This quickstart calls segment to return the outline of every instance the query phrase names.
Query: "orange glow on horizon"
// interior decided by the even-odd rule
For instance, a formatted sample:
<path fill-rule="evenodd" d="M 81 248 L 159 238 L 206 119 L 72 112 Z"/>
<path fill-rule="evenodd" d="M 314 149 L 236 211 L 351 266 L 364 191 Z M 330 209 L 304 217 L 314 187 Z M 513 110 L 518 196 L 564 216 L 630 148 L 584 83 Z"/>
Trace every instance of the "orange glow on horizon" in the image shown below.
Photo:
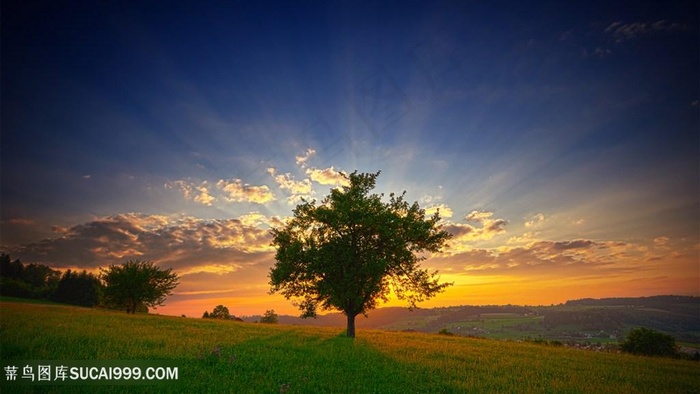
<path fill-rule="evenodd" d="M 419 304 L 418 308 L 428 308 L 467 305 L 526 305 L 533 306 L 559 304 L 571 300 L 585 298 L 639 297 L 658 295 L 691 295 L 700 296 L 697 277 L 659 278 L 655 280 L 642 280 L 628 279 L 621 281 L 605 278 L 582 280 L 553 279 L 532 281 L 523 278 L 502 276 L 482 277 L 472 276 L 468 277 L 457 275 L 453 276 L 443 275 L 443 281 L 454 281 L 455 285 L 450 287 L 444 292 L 431 299 Z M 210 312 L 219 304 L 227 306 L 231 314 L 239 316 L 262 315 L 266 310 L 273 309 L 280 315 L 298 316 L 300 311 L 280 294 L 266 295 L 242 297 L 220 297 L 188 299 L 181 296 L 174 300 L 166 300 L 166 305 L 151 310 L 152 313 L 200 318 L 205 310 Z M 407 302 L 391 297 L 389 302 L 380 304 L 378 308 L 387 307 L 408 307 Z M 319 314 L 335 313 L 339 311 L 319 311 Z"/>

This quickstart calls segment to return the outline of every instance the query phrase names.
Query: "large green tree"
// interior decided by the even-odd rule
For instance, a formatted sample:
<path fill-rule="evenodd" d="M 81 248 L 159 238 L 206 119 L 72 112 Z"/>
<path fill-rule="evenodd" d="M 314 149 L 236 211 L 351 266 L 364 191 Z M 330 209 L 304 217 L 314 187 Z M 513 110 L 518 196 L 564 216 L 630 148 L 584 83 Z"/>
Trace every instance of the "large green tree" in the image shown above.
<path fill-rule="evenodd" d="M 276 263 L 269 273 L 271 293 L 280 292 L 288 299 L 293 299 L 305 317 L 315 317 L 319 308 L 340 310 L 347 318 L 347 337 L 355 337 L 355 317 L 375 308 L 380 300 L 387 301 L 391 291 L 400 299 L 407 300 L 410 308 L 444 290 L 451 283 L 439 283 L 437 271 L 431 272 L 419 266 L 426 252 L 439 252 L 451 235 L 439 227 L 439 212 L 428 218 L 417 203 L 410 204 L 404 200 L 405 192 L 401 195 L 390 194 L 389 202 L 382 202 L 383 194 L 370 194 L 380 173 L 353 173 L 347 176 L 350 184 L 334 190 L 317 205 L 315 201 L 304 201 L 295 208 L 293 217 L 283 227 L 270 230 L 273 237 L 272 245 L 276 247 Z"/>
<path fill-rule="evenodd" d="M 120 265 L 111 265 L 106 269 L 101 269 L 101 278 L 105 284 L 104 295 L 106 302 L 113 306 L 126 309 L 126 313 L 135 313 L 140 306 L 153 307 L 163 304 L 166 298 L 179 283 L 179 277 L 172 272 L 172 268 L 164 270 L 149 261 L 132 260 Z"/>

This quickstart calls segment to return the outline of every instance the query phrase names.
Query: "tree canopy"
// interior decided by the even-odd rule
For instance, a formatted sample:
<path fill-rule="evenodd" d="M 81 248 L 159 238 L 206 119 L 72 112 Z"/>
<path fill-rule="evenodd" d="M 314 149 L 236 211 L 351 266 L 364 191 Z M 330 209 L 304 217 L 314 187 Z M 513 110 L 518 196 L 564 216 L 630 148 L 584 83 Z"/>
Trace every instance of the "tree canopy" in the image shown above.
<path fill-rule="evenodd" d="M 18 259 L 12 260 L 9 255 L 2 253 L 0 256 L 0 295 L 24 298 L 30 298 L 39 299 L 50 298 L 55 291 L 61 277 L 61 272 L 41 264 L 24 264 Z"/>
<path fill-rule="evenodd" d="M 102 284 L 97 276 L 84 270 L 81 272 L 68 270 L 64 272 L 52 297 L 54 301 L 83 306 L 92 307 L 99 304 L 102 291 Z"/>
<path fill-rule="evenodd" d="M 639 327 L 631 330 L 626 337 L 624 342 L 620 346 L 623 351 L 635 354 L 639 354 L 653 356 L 676 356 L 678 352 L 674 337 L 645 327 Z"/>
<path fill-rule="evenodd" d="M 140 306 L 153 307 L 163 304 L 166 298 L 179 283 L 179 278 L 170 268 L 164 270 L 149 261 L 131 260 L 121 265 L 111 265 L 106 269 L 101 269 L 101 279 L 105 282 L 104 296 L 107 303 L 117 307 L 125 308 L 127 313 L 135 313 Z"/>
<path fill-rule="evenodd" d="M 211 318 L 226 319 L 230 319 L 231 317 L 229 310 L 226 306 L 222 305 L 217 305 L 209 316 Z"/>
<path fill-rule="evenodd" d="M 408 301 L 410 307 L 443 291 L 451 283 L 439 283 L 438 271 L 430 272 L 419 265 L 425 258 L 424 252 L 439 252 L 451 235 L 439 227 L 439 212 L 428 218 L 417 202 L 410 204 L 404 200 L 405 192 L 400 195 L 390 194 L 389 202 L 382 202 L 383 194 L 370 194 L 380 173 L 353 173 L 347 176 L 350 184 L 334 190 L 317 205 L 315 201 L 304 201 L 295 208 L 293 217 L 283 227 L 272 229 L 272 245 L 276 247 L 276 262 L 269 274 L 272 293 L 279 292 L 289 299 L 294 299 L 304 317 L 315 317 L 318 309 L 337 309 L 347 316 L 347 337 L 355 337 L 355 317 L 375 308 L 380 300 L 387 301 L 391 291 L 400 299 Z"/>

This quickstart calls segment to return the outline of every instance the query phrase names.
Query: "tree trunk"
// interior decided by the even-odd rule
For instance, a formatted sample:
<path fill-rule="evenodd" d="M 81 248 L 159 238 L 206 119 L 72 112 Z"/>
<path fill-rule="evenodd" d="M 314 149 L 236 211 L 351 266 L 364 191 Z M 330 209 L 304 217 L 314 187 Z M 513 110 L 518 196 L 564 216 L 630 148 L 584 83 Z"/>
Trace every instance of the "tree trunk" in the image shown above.
<path fill-rule="evenodd" d="M 355 319 L 356 315 L 348 314 L 347 315 L 347 337 L 351 338 L 355 338 Z"/>

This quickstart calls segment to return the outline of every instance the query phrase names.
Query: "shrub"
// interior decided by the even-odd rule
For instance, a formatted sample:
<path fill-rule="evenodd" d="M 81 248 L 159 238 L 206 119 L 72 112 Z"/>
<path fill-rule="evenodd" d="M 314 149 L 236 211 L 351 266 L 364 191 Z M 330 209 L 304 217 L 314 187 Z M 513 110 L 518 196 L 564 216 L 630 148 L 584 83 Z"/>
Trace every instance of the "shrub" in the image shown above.
<path fill-rule="evenodd" d="M 629 353 L 653 356 L 678 356 L 678 349 L 675 343 L 675 339 L 671 336 L 645 327 L 639 327 L 630 331 L 621 346 L 622 350 Z"/>
<path fill-rule="evenodd" d="M 222 305 L 217 305 L 209 315 L 210 318 L 225 319 L 230 319 L 231 317 L 229 310 L 226 306 Z"/>
<path fill-rule="evenodd" d="M 278 315 L 273 311 L 275 310 L 267 310 L 260 320 L 260 323 L 275 324 L 279 323 Z"/>

